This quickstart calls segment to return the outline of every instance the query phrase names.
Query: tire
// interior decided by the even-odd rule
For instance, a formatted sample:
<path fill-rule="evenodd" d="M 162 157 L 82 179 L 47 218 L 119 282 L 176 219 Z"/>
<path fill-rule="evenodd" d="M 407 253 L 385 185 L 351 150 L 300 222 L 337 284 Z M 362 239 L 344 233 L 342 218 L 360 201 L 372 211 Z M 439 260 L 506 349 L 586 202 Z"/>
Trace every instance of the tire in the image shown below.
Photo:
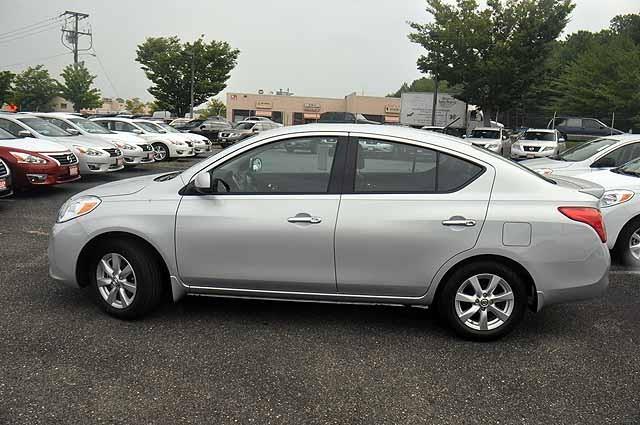
<path fill-rule="evenodd" d="M 498 262 L 488 261 L 482 261 L 465 265 L 454 272 L 444 284 L 437 300 L 436 309 L 442 319 L 460 336 L 467 339 L 482 341 L 494 340 L 508 334 L 522 320 L 527 304 L 527 289 L 524 281 L 510 268 Z M 494 296 L 499 297 L 506 295 L 502 301 L 494 302 L 491 292 L 487 291 L 494 279 L 501 279 L 495 281 Z M 468 302 L 457 300 L 459 293 L 461 298 L 470 300 Z M 482 291 L 474 290 L 476 281 Z M 483 315 L 487 318 L 483 324 L 482 319 Z M 512 293 L 511 300 L 507 293 Z M 499 316 L 494 312 L 499 312 Z"/>
<path fill-rule="evenodd" d="M 154 159 L 158 162 L 168 161 L 170 158 L 170 154 L 169 149 L 166 145 L 162 143 L 157 142 L 152 144 L 153 147 L 155 152 Z"/>
<path fill-rule="evenodd" d="M 626 266 L 637 268 L 640 268 L 640 248 L 633 253 L 631 249 L 631 245 L 640 245 L 640 217 L 636 217 L 628 222 L 621 230 L 615 245 L 614 248 L 614 256 Z"/>
<path fill-rule="evenodd" d="M 158 306 L 162 300 L 163 286 L 163 268 L 156 256 L 143 244 L 132 240 L 120 239 L 105 241 L 92 252 L 90 262 L 89 283 L 94 299 L 103 310 L 110 315 L 120 319 L 133 319 L 141 317 L 148 313 Z M 119 256 L 120 268 L 121 272 L 119 281 L 116 285 L 105 271 L 102 260 L 115 271 L 114 256 Z M 126 272 L 126 263 L 131 267 L 131 273 Z M 113 299 L 108 298 L 113 294 Z"/>

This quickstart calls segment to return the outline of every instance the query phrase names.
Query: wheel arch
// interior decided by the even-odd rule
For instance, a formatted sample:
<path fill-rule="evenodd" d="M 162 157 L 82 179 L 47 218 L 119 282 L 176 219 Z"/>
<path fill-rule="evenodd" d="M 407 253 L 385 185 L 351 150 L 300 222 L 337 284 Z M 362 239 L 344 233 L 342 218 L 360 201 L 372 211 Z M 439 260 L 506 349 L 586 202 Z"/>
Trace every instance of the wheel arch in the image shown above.
<path fill-rule="evenodd" d="M 436 303 L 445 284 L 452 274 L 462 267 L 472 263 L 484 261 L 491 261 L 500 263 L 514 270 L 518 275 L 522 276 L 527 286 L 528 304 L 531 310 L 538 311 L 538 301 L 537 290 L 534 279 L 527 269 L 521 264 L 514 260 L 504 256 L 496 254 L 482 254 L 466 258 L 456 263 L 448 269 L 439 281 L 434 295 L 432 303 Z"/>
<path fill-rule="evenodd" d="M 634 221 L 636 221 L 640 220 L 640 214 L 637 214 L 625 222 L 625 224 L 620 227 L 620 230 L 616 236 L 616 239 L 614 243 L 614 250 L 618 245 L 620 241 L 620 237 L 623 232 L 624 229 L 628 226 Z"/>
<path fill-rule="evenodd" d="M 162 268 L 162 273 L 164 277 L 162 283 L 165 293 L 171 294 L 172 290 L 170 282 L 170 274 L 169 269 L 165 260 L 157 248 L 151 243 L 142 237 L 135 234 L 123 231 L 110 231 L 95 236 L 85 244 L 77 258 L 76 269 L 76 280 L 79 286 L 84 287 L 88 285 L 90 269 L 90 259 L 93 252 L 103 241 L 117 239 L 134 241 L 144 246 L 155 256 Z"/>

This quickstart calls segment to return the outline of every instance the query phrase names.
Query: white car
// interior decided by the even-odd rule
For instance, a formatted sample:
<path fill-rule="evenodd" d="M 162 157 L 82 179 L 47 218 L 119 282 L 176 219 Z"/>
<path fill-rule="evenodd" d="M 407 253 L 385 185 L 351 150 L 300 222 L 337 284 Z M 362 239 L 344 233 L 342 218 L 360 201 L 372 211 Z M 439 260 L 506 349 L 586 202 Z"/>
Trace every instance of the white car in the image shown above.
<path fill-rule="evenodd" d="M 148 120 L 144 122 L 154 125 L 162 132 L 173 135 L 175 137 L 181 138 L 188 145 L 193 148 L 195 154 L 207 153 L 212 150 L 212 145 L 209 139 L 204 136 L 192 133 L 184 133 L 163 122 Z M 141 122 L 141 120 L 136 120 L 136 122 Z"/>
<path fill-rule="evenodd" d="M 640 135 L 627 134 L 609 136 L 582 143 L 559 154 L 551 157 L 522 161 L 523 165 L 543 175 L 556 175 L 575 176 L 586 173 L 618 167 L 640 156 Z"/>
<path fill-rule="evenodd" d="M 112 172 L 124 169 L 124 160 L 121 150 L 114 145 L 99 138 L 80 135 L 74 135 L 34 115 L 33 114 L 0 114 L 0 127 L 17 137 L 32 137 L 52 141 L 57 143 L 74 153 L 78 160 L 81 174 L 91 174 Z"/>
<path fill-rule="evenodd" d="M 35 113 L 34 115 L 38 116 L 70 133 L 88 136 L 98 137 L 113 144 L 121 150 L 123 154 L 125 166 L 132 167 L 141 164 L 154 162 L 155 153 L 152 146 L 143 139 L 132 134 L 119 134 L 105 128 L 85 118 L 73 114 L 57 113 Z"/>
<path fill-rule="evenodd" d="M 564 139 L 557 130 L 551 129 L 538 129 L 532 128 L 526 130 L 518 140 L 511 145 L 511 159 L 527 159 L 548 157 L 557 155 L 565 149 L 566 144 Z"/>
<path fill-rule="evenodd" d="M 502 127 L 478 127 L 473 129 L 470 135 L 465 137 L 465 139 L 473 144 L 497 153 L 502 154 L 503 150 L 503 141 L 507 139 L 507 137 Z"/>
<path fill-rule="evenodd" d="M 600 201 L 600 206 L 608 236 L 608 247 L 627 265 L 640 268 L 640 157 L 622 166 L 609 170 L 604 170 L 582 174 L 576 177 L 581 179 L 588 180 L 603 186 L 606 190 Z"/>
<path fill-rule="evenodd" d="M 171 134 L 163 133 L 155 126 L 148 123 L 143 120 L 136 120 L 128 118 L 116 117 L 99 117 L 91 120 L 114 132 L 124 134 L 134 134 L 141 137 L 153 146 L 155 153 L 155 161 L 162 161 L 183 157 L 190 157 L 194 155 L 193 148 L 189 147 L 185 142 Z"/>

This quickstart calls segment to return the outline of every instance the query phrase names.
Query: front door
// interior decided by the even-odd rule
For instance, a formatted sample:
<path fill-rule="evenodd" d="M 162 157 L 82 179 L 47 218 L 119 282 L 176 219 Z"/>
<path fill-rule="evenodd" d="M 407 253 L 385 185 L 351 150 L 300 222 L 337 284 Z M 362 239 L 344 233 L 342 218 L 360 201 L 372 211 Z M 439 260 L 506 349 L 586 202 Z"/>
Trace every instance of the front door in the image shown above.
<path fill-rule="evenodd" d="M 259 146 L 243 152 L 205 172 L 209 172 L 218 192 L 214 195 L 184 196 L 178 209 L 176 227 L 176 255 L 180 276 L 186 284 L 195 286 L 255 290 L 301 292 L 336 293 L 334 251 L 334 233 L 340 198 L 336 180 L 339 175 L 336 156 L 343 157 L 342 148 L 335 150 L 339 138 L 334 136 L 312 136 L 286 139 Z M 292 140 L 301 144 L 312 144 L 315 148 L 307 151 L 287 151 L 286 146 Z"/>
<path fill-rule="evenodd" d="M 425 293 L 433 277 L 444 263 L 457 254 L 473 247 L 476 243 L 486 215 L 495 172 L 491 167 L 457 155 L 394 141 L 352 136 L 347 164 L 352 164 L 351 171 L 346 173 L 347 183 L 341 202 L 336 231 L 336 271 L 338 291 L 345 294 L 360 294 L 389 296 L 416 297 Z"/>

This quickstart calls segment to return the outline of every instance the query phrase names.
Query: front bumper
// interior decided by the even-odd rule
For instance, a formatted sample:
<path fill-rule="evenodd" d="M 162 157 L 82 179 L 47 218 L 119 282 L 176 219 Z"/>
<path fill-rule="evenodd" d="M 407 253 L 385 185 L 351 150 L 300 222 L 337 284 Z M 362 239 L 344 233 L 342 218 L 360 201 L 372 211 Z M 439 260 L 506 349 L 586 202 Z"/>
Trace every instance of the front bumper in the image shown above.
<path fill-rule="evenodd" d="M 154 162 L 154 151 L 123 151 L 123 155 L 125 164 L 125 166 L 128 166 Z"/>
<path fill-rule="evenodd" d="M 79 159 L 80 169 L 81 173 L 92 174 L 96 174 L 112 172 L 122 170 L 125 162 L 122 156 L 113 157 L 104 155 L 105 156 L 91 156 L 76 152 L 76 155 Z"/>
<path fill-rule="evenodd" d="M 548 157 L 554 155 L 557 151 L 557 149 L 547 150 L 541 150 L 545 148 L 543 148 L 539 151 L 535 152 L 527 151 L 512 145 L 511 150 L 511 155 L 510 153 L 512 159 L 526 159 L 543 158 Z"/>
<path fill-rule="evenodd" d="M 45 186 L 61 184 L 77 181 L 81 178 L 79 163 L 65 165 L 49 164 L 45 165 L 25 164 L 20 164 L 15 167 L 14 182 L 14 186 L 18 188 L 26 188 L 32 186 Z"/>
<path fill-rule="evenodd" d="M 170 157 L 190 157 L 194 156 L 194 152 L 193 148 L 186 145 L 183 146 L 179 145 L 171 145 L 170 148 Z"/>

